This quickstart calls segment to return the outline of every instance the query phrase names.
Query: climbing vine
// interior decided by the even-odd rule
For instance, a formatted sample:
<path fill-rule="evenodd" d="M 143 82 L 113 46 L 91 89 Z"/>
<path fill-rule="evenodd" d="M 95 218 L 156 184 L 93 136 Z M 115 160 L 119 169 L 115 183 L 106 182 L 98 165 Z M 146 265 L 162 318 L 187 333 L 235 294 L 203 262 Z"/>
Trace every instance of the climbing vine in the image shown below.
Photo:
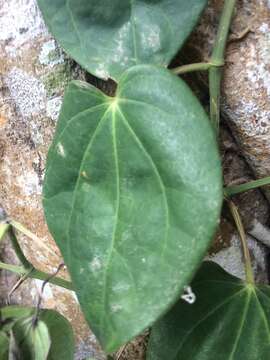
<path fill-rule="evenodd" d="M 0 263 L 0 268 L 14 272 L 25 278 L 36 278 L 75 291 L 86 319 L 105 351 L 111 354 L 147 328 L 152 328 L 147 353 L 147 360 L 196 359 L 239 359 L 252 360 L 269 358 L 269 308 L 270 290 L 268 286 L 255 284 L 245 233 L 238 211 L 231 198 L 235 194 L 268 184 L 269 178 L 223 189 L 221 164 L 217 140 L 219 132 L 220 110 L 220 90 L 226 44 L 236 0 L 225 0 L 218 31 L 209 62 L 184 65 L 171 70 L 167 68 L 196 24 L 206 4 L 207 0 L 156 0 L 132 1 L 110 0 L 92 1 L 39 0 L 39 5 L 49 29 L 70 56 L 88 72 L 103 80 L 112 79 L 117 83 L 116 93 L 112 98 L 86 82 L 72 81 L 66 90 L 54 138 L 48 154 L 43 192 L 43 203 L 47 224 L 61 252 L 71 277 L 71 282 L 35 269 L 22 253 L 15 231 L 21 231 L 35 240 L 35 236 L 17 222 L 4 215 L 0 231 L 0 240 L 8 232 L 21 266 Z M 74 350 L 72 331 L 67 321 L 55 312 L 40 309 L 42 294 L 35 309 L 7 307 L 0 310 L 0 359 L 7 359 L 14 353 L 25 359 L 72 359 Z M 246 281 L 235 278 L 214 263 L 202 262 L 212 241 L 219 222 L 221 207 L 225 198 L 241 238 L 246 269 Z M 205 111 L 194 94 L 179 76 L 191 71 L 207 71 L 209 75 L 210 117 Z"/>

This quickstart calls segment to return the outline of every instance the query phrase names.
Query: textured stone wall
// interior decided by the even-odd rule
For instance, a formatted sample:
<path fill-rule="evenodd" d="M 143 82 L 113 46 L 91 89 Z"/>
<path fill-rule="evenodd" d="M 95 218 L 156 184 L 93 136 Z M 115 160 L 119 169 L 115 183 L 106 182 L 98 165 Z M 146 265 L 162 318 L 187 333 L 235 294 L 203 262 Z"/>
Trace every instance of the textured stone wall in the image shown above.
<path fill-rule="evenodd" d="M 241 149 L 243 155 L 253 170 L 255 177 L 259 178 L 270 175 L 270 4 L 269 0 L 238 0 L 236 16 L 234 18 L 226 54 L 226 62 L 223 86 L 222 111 L 224 117 Z M 188 45 L 188 50 L 199 59 L 207 61 L 211 53 L 223 0 L 211 0 L 207 9 L 201 21 Z"/>
<path fill-rule="evenodd" d="M 62 260 L 58 250 L 48 232 L 44 219 L 41 203 L 41 194 L 47 150 L 52 138 L 65 86 L 73 78 L 84 79 L 85 73 L 66 56 L 48 32 L 39 13 L 35 0 L 0 0 L 0 203 L 9 215 L 22 223 L 38 236 L 35 241 L 24 236 L 18 237 L 29 260 L 38 268 L 44 271 L 53 272 Z M 222 155 L 224 166 L 226 184 L 233 184 L 249 180 L 255 176 L 260 177 L 270 175 L 270 9 L 269 0 L 238 0 L 238 12 L 233 24 L 231 38 L 227 52 L 222 103 L 222 110 L 225 121 L 222 131 Z M 239 206 L 248 232 L 254 267 L 257 279 L 267 281 L 268 264 L 267 260 L 268 248 L 262 243 L 264 239 L 270 239 L 268 230 L 269 212 L 268 204 L 262 193 L 257 190 L 236 198 L 236 202 Z M 92 355 L 98 360 L 105 358 L 97 345 L 94 337 L 85 325 L 74 294 L 48 284 L 43 304 L 46 307 L 55 308 L 65 315 L 72 323 L 76 332 L 78 348 L 77 360 Z M 225 216 L 221 224 L 221 229 L 209 256 L 234 274 L 243 277 L 242 255 L 238 239 L 229 216 Z M 210 54 L 222 4 L 222 0 L 211 0 L 201 22 L 186 48 L 191 61 L 206 60 Z M 38 291 L 41 285 L 40 281 L 27 281 L 12 297 L 12 301 L 27 304 L 35 304 Z M 0 288 L 10 289 L 17 280 L 9 274 L 2 271 L 0 278 Z M 14 255 L 9 246 L 1 249 L 0 257 L 14 262 Z M 6 295 L 0 289 L 0 302 Z M 65 272 L 60 276 L 69 277 Z"/>
<path fill-rule="evenodd" d="M 62 261 L 58 250 L 48 232 L 44 219 L 41 203 L 41 195 L 46 155 L 52 137 L 59 111 L 65 86 L 73 78 L 79 78 L 84 79 L 84 73 L 71 61 L 66 56 L 49 34 L 44 24 L 35 0 L 0 0 L 0 71 L 1 77 L 0 90 L 0 202 L 9 216 L 21 222 L 37 236 L 36 242 L 24 236 L 18 237 L 28 258 L 37 268 L 47 272 L 53 272 Z M 44 307 L 55 308 L 67 317 L 72 323 L 76 332 L 77 340 L 77 358 L 82 359 L 92 354 L 97 359 L 104 358 L 96 343 L 95 339 L 85 324 L 74 294 L 51 285 L 47 285 L 43 303 Z M 25 285 L 14 293 L 11 300 L 23 304 L 36 304 L 37 295 L 41 285 L 40 281 L 28 281 Z M 4 273 L 2 277 L 2 287 L 4 283 L 10 290 L 16 281 L 14 277 Z M 7 246 L 1 253 L 0 257 L 14 261 L 14 256 Z M 68 276 L 63 272 L 60 276 Z"/>

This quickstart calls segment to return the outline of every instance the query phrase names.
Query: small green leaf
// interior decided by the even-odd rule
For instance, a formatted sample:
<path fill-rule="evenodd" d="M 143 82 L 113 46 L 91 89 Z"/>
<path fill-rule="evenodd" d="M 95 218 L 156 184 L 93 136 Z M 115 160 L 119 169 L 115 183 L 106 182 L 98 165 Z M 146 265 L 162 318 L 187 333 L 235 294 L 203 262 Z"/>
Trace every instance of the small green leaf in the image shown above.
<path fill-rule="evenodd" d="M 48 329 L 45 323 L 39 320 L 33 323 L 33 317 L 28 317 L 17 320 L 13 326 L 11 331 L 14 338 L 14 342 L 16 345 L 16 351 L 21 359 L 34 360 L 47 360 L 51 345 L 51 341 Z M 11 354 L 14 354 L 14 348 L 11 349 Z M 17 356 L 13 356 L 14 359 L 17 359 Z"/>
<path fill-rule="evenodd" d="M 1 223 L 0 221 L 0 243 L 3 240 L 10 226 L 8 223 Z"/>
<path fill-rule="evenodd" d="M 9 339 L 5 332 L 0 331 L 0 360 L 8 360 L 9 344 Z"/>
<path fill-rule="evenodd" d="M 17 344 L 12 330 L 10 330 L 9 335 L 9 347 L 8 360 L 15 360 L 20 359 L 24 360 L 23 355 L 20 350 Z"/>
<path fill-rule="evenodd" d="M 74 59 L 88 71 L 100 78 L 106 79 L 110 77 L 117 80 L 126 69 L 137 64 L 147 63 L 167 66 L 192 30 L 208 0 L 100 0 L 39 0 L 38 3 L 48 27 L 70 56 Z"/>
<path fill-rule="evenodd" d="M 192 289 L 198 299 L 192 306 L 182 300 L 177 303 L 168 314 L 156 323 L 152 329 L 148 350 L 147 360 L 235 360 L 268 360 L 270 356 L 270 287 L 265 285 L 254 286 L 246 283 L 225 272 L 224 270 L 214 263 L 205 262 L 192 283 Z"/>
<path fill-rule="evenodd" d="M 165 69 L 153 66 L 137 66 L 127 71 L 121 79 L 115 98 L 106 97 L 94 88 L 75 81 L 69 88 L 64 103 L 55 139 L 49 155 L 44 186 L 44 205 L 47 222 L 68 266 L 81 306 L 92 329 L 108 352 L 115 350 L 151 324 L 177 299 L 184 286 L 188 284 L 210 243 L 218 221 L 222 199 L 221 169 L 215 137 L 203 108 L 185 83 Z"/>
<path fill-rule="evenodd" d="M 51 344 L 50 351 L 48 356 L 48 360 L 60 360 L 58 359 L 73 360 L 74 358 L 74 341 L 73 332 L 71 326 L 67 320 L 61 315 L 57 312 L 52 310 L 41 310 L 40 313 L 39 319 L 47 326 L 51 340 Z M 33 318 L 35 313 L 35 309 L 31 308 L 27 308 L 15 306 L 8 306 L 0 310 L 3 321 L 4 320 L 10 319 L 10 330 L 18 319 L 24 319 L 25 317 L 29 317 Z"/>

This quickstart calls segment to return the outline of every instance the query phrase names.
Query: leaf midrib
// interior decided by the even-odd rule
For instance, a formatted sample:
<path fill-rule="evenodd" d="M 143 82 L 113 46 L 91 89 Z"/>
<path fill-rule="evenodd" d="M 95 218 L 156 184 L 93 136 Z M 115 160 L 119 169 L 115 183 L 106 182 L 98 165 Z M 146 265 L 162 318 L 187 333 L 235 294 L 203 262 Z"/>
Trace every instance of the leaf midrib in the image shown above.
<path fill-rule="evenodd" d="M 149 153 L 146 149 L 137 135 L 129 123 L 127 119 L 119 106 L 117 108 L 120 115 L 123 121 L 133 137 L 136 142 L 143 151 L 149 160 L 158 179 L 158 181 L 160 185 L 163 197 L 165 206 L 166 224 L 165 229 L 166 227 L 165 234 L 165 239 L 163 247 L 161 254 L 161 257 L 164 261 L 164 252 L 167 246 L 168 240 L 168 236 L 170 224 L 169 207 L 167 194 L 165 185 L 156 165 L 154 161 Z"/>
<path fill-rule="evenodd" d="M 247 297 L 243 310 L 242 316 L 240 320 L 239 327 L 233 347 L 231 351 L 231 353 L 228 360 L 233 360 L 234 356 L 236 352 L 239 341 L 241 337 L 242 331 L 243 330 L 246 319 L 246 316 L 248 312 L 250 302 L 252 295 L 252 290 L 248 289 L 247 291 L 248 293 Z"/>
<path fill-rule="evenodd" d="M 103 310 L 104 308 L 103 316 L 100 317 L 100 325 L 99 325 L 101 329 L 105 329 L 104 325 L 106 318 L 106 305 L 108 309 L 107 298 L 107 289 L 108 269 L 112 258 L 112 254 L 115 247 L 116 235 L 119 214 L 120 202 L 120 189 L 119 170 L 118 151 L 117 147 L 116 134 L 116 126 L 115 111 L 115 107 L 112 112 L 112 130 L 113 148 L 115 164 L 116 182 L 116 209 L 115 214 L 114 227 L 112 237 L 112 239 L 106 264 L 104 273 L 103 290 L 102 294 L 103 302 Z"/>
<path fill-rule="evenodd" d="M 76 196 L 78 189 L 80 177 L 84 164 L 84 162 L 88 153 L 90 148 L 91 148 L 93 141 L 96 136 L 99 129 L 100 129 L 101 125 L 106 117 L 106 116 L 110 109 L 110 107 L 108 107 L 99 121 L 99 122 L 93 134 L 92 135 L 88 145 L 87 146 L 82 159 L 77 178 L 75 184 L 74 190 L 72 194 L 70 214 L 67 224 L 66 230 L 67 232 L 67 250 L 68 248 L 67 254 L 67 258 L 69 264 L 70 262 L 70 238 L 71 222 L 73 215 L 76 198 Z"/>

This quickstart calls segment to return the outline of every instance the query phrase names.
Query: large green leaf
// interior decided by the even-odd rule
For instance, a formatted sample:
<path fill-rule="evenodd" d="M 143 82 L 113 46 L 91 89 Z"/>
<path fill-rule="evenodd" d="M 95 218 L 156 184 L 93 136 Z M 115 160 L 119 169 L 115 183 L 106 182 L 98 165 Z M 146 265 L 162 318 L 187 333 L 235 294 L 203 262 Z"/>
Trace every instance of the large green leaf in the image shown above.
<path fill-rule="evenodd" d="M 48 360 L 60 360 L 58 359 L 73 360 L 74 358 L 74 341 L 73 332 L 71 326 L 67 320 L 61 315 L 57 312 L 53 310 L 41 310 L 40 312 L 39 319 L 46 325 L 48 329 L 51 342 L 50 351 L 48 356 Z M 14 306 L 8 306 L 0 310 L 1 317 L 7 324 L 5 328 L 5 332 L 11 330 L 16 322 L 23 319 L 28 318 L 33 318 L 36 310 L 33 308 L 29 308 Z"/>
<path fill-rule="evenodd" d="M 152 330 L 149 343 L 147 360 L 254 360 L 270 360 L 270 287 L 265 285 L 249 285 L 227 273 L 215 263 L 204 263 L 192 283 L 192 288 L 197 298 L 196 302 L 191 306 L 182 300 L 177 303 L 168 314 L 155 324 Z"/>
<path fill-rule="evenodd" d="M 121 79 L 115 98 L 106 97 L 97 90 L 79 82 L 73 82 L 67 91 L 55 140 L 49 155 L 44 188 L 44 205 L 47 222 L 68 266 L 82 309 L 93 330 L 106 350 L 113 351 L 152 323 L 177 299 L 183 288 L 189 281 L 209 246 L 218 221 L 222 197 L 221 170 L 215 137 L 205 112 L 186 84 L 167 70 L 153 66 L 137 66 L 127 71 Z"/>
<path fill-rule="evenodd" d="M 167 66 L 192 30 L 198 19 L 201 12 L 208 0 L 39 0 L 38 2 L 48 27 L 68 53 L 73 58 L 89 72 L 103 79 L 110 77 L 118 80 L 123 71 L 132 66 L 143 63 L 157 64 Z"/>

